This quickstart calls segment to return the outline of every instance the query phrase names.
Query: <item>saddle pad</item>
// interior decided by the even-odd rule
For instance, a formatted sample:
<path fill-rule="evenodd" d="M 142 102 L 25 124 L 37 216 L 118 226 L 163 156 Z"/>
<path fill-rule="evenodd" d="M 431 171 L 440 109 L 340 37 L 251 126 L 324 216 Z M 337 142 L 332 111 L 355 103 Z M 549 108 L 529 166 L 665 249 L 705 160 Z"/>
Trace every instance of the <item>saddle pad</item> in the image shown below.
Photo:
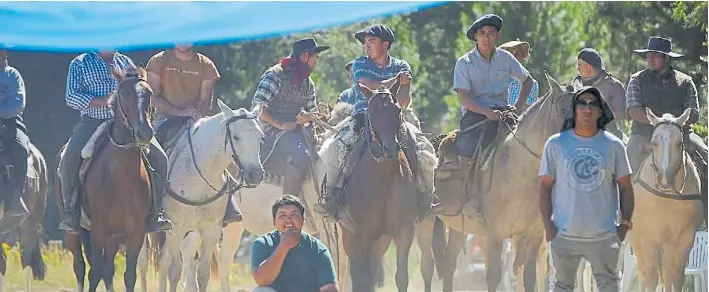
<path fill-rule="evenodd" d="M 101 142 L 100 139 L 105 132 L 107 127 L 113 120 L 107 120 L 100 124 L 94 132 L 81 151 L 81 156 L 83 159 L 87 159 L 91 157 L 98 148 L 103 145 L 97 145 Z"/>

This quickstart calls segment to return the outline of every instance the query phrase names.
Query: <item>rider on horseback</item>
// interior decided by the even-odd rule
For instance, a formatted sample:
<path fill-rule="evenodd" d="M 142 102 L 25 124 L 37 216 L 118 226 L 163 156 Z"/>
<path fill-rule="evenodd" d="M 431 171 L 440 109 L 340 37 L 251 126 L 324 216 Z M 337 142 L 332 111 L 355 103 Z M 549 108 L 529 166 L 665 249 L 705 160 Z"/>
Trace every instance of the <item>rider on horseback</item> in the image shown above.
<path fill-rule="evenodd" d="M 4 203 L 4 212 L 9 215 L 14 216 L 21 216 L 29 213 L 22 199 L 22 196 L 25 185 L 27 172 L 28 149 L 29 139 L 26 134 L 26 129 L 22 119 L 22 115 L 25 105 L 25 90 L 23 78 L 17 69 L 8 65 L 6 57 L 6 51 L 0 49 L 0 69 L 4 70 L 0 76 L 0 126 L 4 127 L 4 131 L 1 138 L 4 147 L 3 152 L 8 153 L 5 156 L 11 164 L 11 172 L 10 176 L 12 188 Z"/>
<path fill-rule="evenodd" d="M 282 167 L 267 167 L 281 161 L 285 161 L 285 177 L 283 181 L 283 193 L 299 197 L 302 191 L 302 186 L 310 167 L 310 147 L 304 138 L 305 132 L 301 125 L 309 121 L 308 117 L 300 114 L 301 110 L 310 111 L 316 107 L 316 90 L 314 82 L 309 76 L 316 65 L 319 53 L 330 48 L 326 46 L 318 46 L 314 39 L 308 38 L 294 42 L 291 55 L 282 59 L 280 63 L 268 69 L 262 76 L 252 101 L 252 112 L 259 117 L 259 121 L 265 135 L 262 153 L 265 167 L 275 170 Z"/>
<path fill-rule="evenodd" d="M 647 59 L 647 69 L 637 72 L 630 77 L 627 89 L 627 101 L 626 108 L 632 120 L 631 134 L 627 149 L 630 162 L 633 172 L 638 172 L 638 168 L 644 159 L 651 153 L 650 140 L 654 129 L 647 118 L 645 108 L 649 108 L 656 113 L 670 113 L 675 116 L 679 116 L 687 109 L 691 109 L 692 112 L 684 130 L 687 152 L 691 154 L 698 151 L 706 162 L 707 160 L 707 147 L 699 136 L 692 132 L 689 126 L 699 120 L 699 107 L 696 86 L 690 76 L 674 69 L 671 65 L 671 59 L 684 56 L 671 51 L 672 45 L 671 40 L 660 37 L 651 37 L 648 42 L 647 49 L 639 49 L 634 51 Z"/>
<path fill-rule="evenodd" d="M 403 109 L 408 109 L 411 100 L 410 85 L 412 78 L 412 71 L 410 66 L 406 61 L 389 56 L 389 49 L 396 39 L 393 31 L 385 25 L 377 24 L 366 27 L 355 34 L 355 38 L 363 44 L 368 56 L 361 56 L 355 59 L 352 66 L 352 89 L 355 95 L 355 104 L 353 114 L 355 121 L 354 132 L 359 133 L 363 126 L 367 111 L 367 100 L 358 85 L 360 83 L 372 89 L 376 89 L 384 86 L 388 87 L 398 80 L 401 86 L 395 99 Z M 343 171 L 335 176 L 332 184 L 329 183 L 327 195 L 323 199 L 324 203 L 317 203 L 314 207 L 315 211 L 326 217 L 335 217 L 340 207 L 337 201 L 342 195 L 345 181 L 349 173 Z M 432 197 L 430 192 L 419 192 L 418 198 L 419 204 L 419 220 L 430 214 L 432 205 Z M 403 141 L 405 155 L 415 170 L 417 162 L 415 137 L 409 136 L 409 141 Z M 340 167 L 346 171 L 350 168 Z M 412 120 L 409 116 L 406 121 Z"/>
<path fill-rule="evenodd" d="M 189 121 L 211 114 L 214 84 L 221 77 L 214 63 L 206 56 L 195 51 L 192 45 L 177 45 L 175 49 L 162 51 L 153 56 L 148 62 L 147 68 L 148 74 L 148 83 L 154 91 L 150 101 L 155 108 L 154 118 L 156 138 L 168 153 L 170 151 L 168 143 L 178 131 L 170 135 L 170 131 L 183 126 Z M 241 221 L 242 217 L 240 212 L 233 200 L 229 200 L 223 220 L 223 224 Z M 157 197 L 154 203 L 162 207 L 162 197 Z"/>
<path fill-rule="evenodd" d="M 338 99 L 338 102 L 343 102 L 355 105 L 356 101 L 356 96 L 352 86 L 351 86 L 341 92 Z M 353 78 L 353 74 L 352 67 L 354 61 L 350 61 L 345 65 L 345 69 L 348 71 L 349 75 L 348 75 L 350 80 L 354 79 Z"/>
<path fill-rule="evenodd" d="M 478 148 L 485 149 L 492 143 L 497 135 L 499 123 L 503 115 L 502 110 L 507 106 L 509 78 L 513 78 L 522 84 L 519 96 L 529 96 L 534 81 L 525 67 L 509 52 L 495 47 L 503 22 L 502 18 L 493 14 L 486 14 L 477 19 L 467 31 L 467 38 L 477 42 L 476 47 L 457 60 L 454 71 L 454 87 L 460 97 L 464 112 L 460 122 L 460 130 L 472 127 L 478 127 L 473 131 L 460 132 L 457 136 L 456 145 L 458 156 L 458 165 L 453 164 L 441 169 L 448 172 L 461 170 L 466 178 L 470 173 L 473 158 L 484 159 L 483 157 L 473 157 L 476 152 L 480 152 Z M 518 98 L 515 105 L 518 110 L 526 107 L 526 98 Z M 482 218 L 480 209 L 476 204 L 476 200 L 470 200 L 477 212 L 478 219 Z"/>
<path fill-rule="evenodd" d="M 109 107 L 108 102 L 110 95 L 116 91 L 116 81 L 112 75 L 110 67 L 114 67 L 123 71 L 136 68 L 131 59 L 124 55 L 114 51 L 91 51 L 75 57 L 70 64 L 69 69 L 66 88 L 66 102 L 68 106 L 80 112 L 81 116 L 79 122 L 74 128 L 60 163 L 61 192 L 64 202 L 64 217 L 59 227 L 63 230 L 69 232 L 76 232 L 80 231 L 79 219 L 80 209 L 77 203 L 80 187 L 79 172 L 82 161 L 81 150 L 102 123 L 114 117 L 113 109 Z M 156 139 L 151 139 L 150 150 L 147 156 L 150 163 L 155 169 L 159 177 L 155 178 L 155 174 L 150 174 L 153 197 L 160 197 L 164 190 L 167 162 L 166 155 Z M 153 205 L 152 210 L 147 219 L 147 232 L 165 231 L 171 229 L 171 223 L 165 216 L 159 206 Z"/>
<path fill-rule="evenodd" d="M 625 89 L 620 81 L 611 75 L 605 68 L 599 52 L 592 48 L 585 48 L 578 53 L 577 62 L 577 66 L 578 74 L 571 83 L 578 82 L 578 84 L 585 86 L 592 86 L 596 88 L 601 92 L 608 102 L 615 117 L 606 127 L 606 131 L 610 132 L 620 139 L 623 139 L 621 131 L 617 127 L 617 121 L 621 121 L 625 120 Z"/>

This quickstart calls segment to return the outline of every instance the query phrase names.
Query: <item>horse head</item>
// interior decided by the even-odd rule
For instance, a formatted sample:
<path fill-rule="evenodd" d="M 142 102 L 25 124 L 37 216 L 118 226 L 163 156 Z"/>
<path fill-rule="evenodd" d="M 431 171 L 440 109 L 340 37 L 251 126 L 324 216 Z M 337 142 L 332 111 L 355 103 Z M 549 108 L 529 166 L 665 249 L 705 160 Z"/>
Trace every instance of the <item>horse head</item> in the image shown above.
<path fill-rule="evenodd" d="M 113 108 L 119 125 L 124 126 L 130 133 L 132 140 L 124 143 L 134 143 L 138 145 L 148 145 L 154 134 L 149 118 L 150 100 L 153 92 L 146 80 L 147 73 L 145 69 L 140 67 L 129 69 L 129 72 L 125 73 L 112 66 L 112 72 L 117 81 L 117 90 L 109 97 L 109 106 Z"/>
<path fill-rule="evenodd" d="M 685 154 L 682 128 L 688 120 L 691 113 L 691 109 L 686 109 L 683 114 L 676 118 L 672 114 L 666 113 L 658 118 L 649 108 L 645 108 L 647 117 L 654 129 L 651 140 L 652 148 L 652 165 L 656 172 L 656 179 L 659 190 L 666 192 L 673 192 L 676 190 L 675 185 L 678 172 L 685 165 Z"/>
<path fill-rule="evenodd" d="M 368 103 L 368 112 L 366 126 L 365 130 L 371 136 L 370 139 L 381 147 L 382 154 L 384 159 L 389 159 L 396 158 L 400 149 L 400 145 L 397 137 L 401 127 L 402 121 L 401 107 L 394 99 L 400 87 L 397 80 L 392 86 L 388 87 L 383 86 L 375 90 L 373 90 L 360 83 L 359 86 L 366 98 Z"/>
<path fill-rule="evenodd" d="M 262 182 L 264 175 L 264 171 L 260 156 L 260 147 L 264 134 L 257 122 L 254 114 L 243 108 L 234 111 L 220 100 L 216 100 L 223 115 L 222 123 L 226 132 L 224 144 L 224 150 L 231 155 L 234 162 L 240 169 L 240 174 L 246 187 L 254 187 Z"/>

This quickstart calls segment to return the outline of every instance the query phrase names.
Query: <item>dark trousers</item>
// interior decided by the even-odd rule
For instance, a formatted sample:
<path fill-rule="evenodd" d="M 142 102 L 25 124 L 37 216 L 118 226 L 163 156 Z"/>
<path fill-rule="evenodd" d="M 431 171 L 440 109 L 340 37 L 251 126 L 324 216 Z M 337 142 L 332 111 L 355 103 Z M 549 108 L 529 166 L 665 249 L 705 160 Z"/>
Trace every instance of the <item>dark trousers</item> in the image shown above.
<path fill-rule="evenodd" d="M 27 161 L 29 154 L 29 139 L 25 132 L 19 129 L 15 119 L 4 119 L 2 122 L 6 128 L 2 138 L 2 143 L 5 148 L 6 154 L 4 158 L 9 159 L 8 163 L 11 163 L 12 167 L 10 174 L 10 179 L 12 180 L 13 188 L 18 189 L 22 191 L 25 187 L 27 171 Z"/>
<path fill-rule="evenodd" d="M 284 174 L 283 189 L 283 194 L 299 195 L 302 190 L 302 185 L 306 175 L 309 171 L 310 159 L 309 147 L 304 140 L 303 131 L 302 127 L 298 126 L 295 130 L 285 132 L 278 138 L 280 131 L 279 129 L 273 128 L 267 131 L 265 145 L 271 145 L 273 146 L 266 148 L 270 150 L 262 155 L 268 155 L 272 147 L 272 153 L 270 153 L 269 160 L 276 159 L 278 160 L 283 159 L 286 163 L 277 163 L 265 162 L 269 165 L 283 165 L 286 169 L 274 172 Z"/>
<path fill-rule="evenodd" d="M 497 134 L 499 126 L 499 122 L 489 122 L 483 124 L 475 129 L 469 131 L 458 135 L 456 139 L 456 147 L 458 155 L 470 158 L 474 155 L 475 151 L 479 151 L 485 147 L 492 143 Z M 460 130 L 463 130 L 480 122 L 487 120 L 486 116 L 467 110 L 466 110 L 460 122 Z M 478 147 L 482 148 L 477 150 Z"/>

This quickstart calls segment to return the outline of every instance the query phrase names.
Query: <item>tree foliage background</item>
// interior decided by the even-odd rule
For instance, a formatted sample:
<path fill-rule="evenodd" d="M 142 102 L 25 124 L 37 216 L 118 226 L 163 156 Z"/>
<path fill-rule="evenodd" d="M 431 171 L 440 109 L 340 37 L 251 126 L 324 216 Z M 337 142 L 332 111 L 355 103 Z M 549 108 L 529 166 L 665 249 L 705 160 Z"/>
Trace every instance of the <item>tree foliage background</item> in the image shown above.
<path fill-rule="evenodd" d="M 248 107 L 260 76 L 267 69 L 289 53 L 292 41 L 305 37 L 315 37 L 318 43 L 329 45 L 331 49 L 323 53 L 313 74 L 319 100 L 333 104 L 340 91 L 350 86 L 344 65 L 362 53 L 362 47 L 353 36 L 354 32 L 373 22 L 382 22 L 395 30 L 396 40 L 389 54 L 409 61 L 414 71 L 414 107 L 423 123 L 424 131 L 441 132 L 456 128 L 459 115 L 459 102 L 452 89 L 452 71 L 457 58 L 473 48 L 474 44 L 465 37 L 465 31 L 474 19 L 485 13 L 495 13 L 506 19 L 498 44 L 518 38 L 532 44 L 532 59 L 526 66 L 541 85 L 541 92 L 546 92 L 548 87 L 542 73 L 546 71 L 560 82 L 567 83 L 576 75 L 576 58 L 578 51 L 585 47 L 594 47 L 601 53 L 607 69 L 625 84 L 632 73 L 645 68 L 645 59 L 633 53 L 633 49 L 644 48 L 649 37 L 657 35 L 672 38 L 674 49 L 686 56 L 672 63 L 675 67 L 693 77 L 699 91 L 702 119 L 696 130 L 706 137 L 707 63 L 707 2 L 455 2 L 422 11 L 308 33 L 255 41 L 199 47 L 197 49 L 215 62 L 222 76 L 215 89 L 215 96 L 233 107 Z M 45 155 L 49 163 L 53 180 L 57 151 L 67 140 L 79 115 L 65 105 L 64 98 L 68 64 L 76 54 L 62 54 L 12 51 L 9 55 L 9 63 L 22 72 L 27 88 L 28 102 L 25 114 L 31 139 Z M 56 237 L 57 215 L 53 198 L 50 194 L 50 203 L 44 226 L 51 237 Z M 144 63 L 159 50 L 127 52 L 136 64 Z"/>

